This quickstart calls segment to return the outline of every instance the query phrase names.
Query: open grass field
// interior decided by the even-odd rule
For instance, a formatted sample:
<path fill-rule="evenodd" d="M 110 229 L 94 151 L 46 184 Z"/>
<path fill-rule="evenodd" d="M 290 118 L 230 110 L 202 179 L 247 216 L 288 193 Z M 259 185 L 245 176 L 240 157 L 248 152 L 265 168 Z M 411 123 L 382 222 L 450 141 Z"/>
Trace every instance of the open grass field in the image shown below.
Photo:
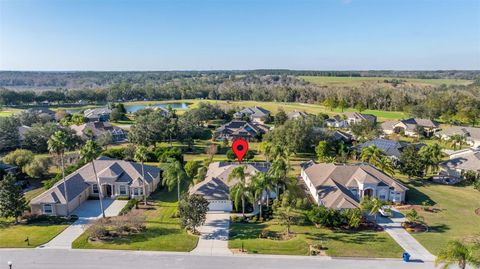
<path fill-rule="evenodd" d="M 406 84 L 422 86 L 436 86 L 444 84 L 445 85 L 467 85 L 473 82 L 469 80 L 455 79 L 416 79 L 406 78 L 384 77 L 344 77 L 322 76 L 300 76 L 300 78 L 312 83 L 323 86 L 338 86 L 343 87 L 356 86 L 360 85 L 364 83 L 375 83 L 383 85 L 392 85 L 389 83 L 384 83 L 385 80 L 391 81 L 393 79 L 405 81 Z"/>
<path fill-rule="evenodd" d="M 254 224 L 232 223 L 230 230 L 231 236 L 229 243 L 229 248 L 234 249 L 240 249 L 243 243 L 244 248 L 248 253 L 269 254 L 296 255 L 309 255 L 309 245 L 320 244 L 327 248 L 325 254 L 329 256 L 360 257 L 397 258 L 401 257 L 402 251 L 400 246 L 384 232 L 358 232 L 352 233 L 342 232 L 338 232 L 323 228 L 318 228 L 309 225 L 305 226 L 296 225 L 292 226 L 292 230 L 296 235 L 293 239 L 287 240 L 282 240 L 260 239 L 259 235 L 263 229 L 278 232 L 283 232 L 285 228 L 276 224 L 274 220 L 263 223 Z"/>
<path fill-rule="evenodd" d="M 24 224 L 14 225 L 13 220 L 11 219 L 0 218 L 0 248 L 30 248 L 37 247 L 48 242 L 65 229 L 68 225 L 64 224 L 54 225 L 44 223 Z M 29 246 L 25 240 L 28 236 L 30 244 Z"/>
<path fill-rule="evenodd" d="M 410 189 L 407 193 L 407 203 L 420 205 L 424 201 L 428 200 L 441 211 L 434 213 L 421 210 L 417 211 L 425 218 L 425 221 L 430 228 L 429 232 L 413 235 L 416 239 L 430 251 L 434 254 L 438 254 L 441 249 L 444 248 L 449 240 L 471 240 L 473 239 L 480 240 L 480 215 L 475 215 L 475 210 L 480 207 L 480 192 L 474 189 L 470 186 L 448 186 L 439 184 L 414 182 L 408 183 L 404 178 L 402 179 Z M 476 254 L 480 255 L 480 249 L 478 249 Z"/>
<path fill-rule="evenodd" d="M 147 231 L 140 234 L 130 236 L 126 238 L 118 238 L 110 242 L 96 243 L 90 243 L 88 240 L 88 230 L 73 242 L 73 248 L 100 249 L 146 250 L 165 251 L 179 251 L 188 252 L 195 248 L 198 240 L 197 236 L 190 235 L 180 228 L 177 218 L 171 218 L 177 212 L 176 190 L 169 192 L 164 189 L 154 193 L 150 198 L 155 205 L 155 209 L 146 211 L 147 221 L 146 220 Z"/>

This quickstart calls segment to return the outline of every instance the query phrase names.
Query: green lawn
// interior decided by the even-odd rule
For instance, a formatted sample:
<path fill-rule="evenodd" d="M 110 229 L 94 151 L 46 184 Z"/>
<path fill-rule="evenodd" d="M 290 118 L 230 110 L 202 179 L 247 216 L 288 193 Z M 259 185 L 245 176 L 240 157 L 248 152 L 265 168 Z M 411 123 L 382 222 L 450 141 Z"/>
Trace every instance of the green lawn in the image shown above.
<path fill-rule="evenodd" d="M 38 222 L 40 223 L 14 225 L 13 221 L 9 219 L 0 218 L 0 248 L 32 248 L 46 243 L 52 239 L 67 227 L 69 226 L 65 224 L 53 225 L 46 223 Z M 30 244 L 29 246 L 25 240 L 28 236 Z"/>
<path fill-rule="evenodd" d="M 180 228 L 178 223 L 178 219 L 170 217 L 177 211 L 176 190 L 169 192 L 162 190 L 156 192 L 150 197 L 156 206 L 155 210 L 147 211 L 147 231 L 140 234 L 130 236 L 126 238 L 119 238 L 107 243 L 92 243 L 88 242 L 88 231 L 83 234 L 72 243 L 73 248 L 102 249 L 146 250 L 163 251 L 190 251 L 196 247 L 198 239 L 197 236 L 190 235 Z"/>
<path fill-rule="evenodd" d="M 262 230 L 266 228 L 271 231 L 283 232 L 286 229 L 276 224 L 274 220 L 269 222 L 258 224 L 253 224 L 233 223 L 230 229 L 231 237 L 229 243 L 229 248 L 234 249 L 240 249 L 243 242 L 244 248 L 248 253 L 271 254 L 296 255 L 309 255 L 309 245 L 320 244 L 327 248 L 326 255 L 331 256 L 356 257 L 400 258 L 402 254 L 402 250 L 400 246 L 384 232 L 360 232 L 350 233 L 333 231 L 323 228 L 317 228 L 313 226 L 292 226 L 292 230 L 297 235 L 292 239 L 283 241 L 279 240 L 263 239 L 258 238 Z"/>
<path fill-rule="evenodd" d="M 22 111 L 21 109 L 13 108 L 3 108 L 5 109 L 0 109 L 0 117 L 8 117 L 18 113 Z"/>
<path fill-rule="evenodd" d="M 405 80 L 407 84 L 422 85 L 443 85 L 441 84 L 450 85 L 467 85 L 473 82 L 469 80 L 457 79 L 418 79 L 404 78 L 382 77 L 345 77 L 323 76 L 300 76 L 300 78 L 312 83 L 324 86 L 341 86 L 345 87 L 352 86 L 358 86 L 364 83 L 377 83 L 381 85 L 388 85 L 391 83 L 385 83 L 384 80 L 390 80 L 394 79 L 401 80 Z"/>
<path fill-rule="evenodd" d="M 415 184 L 411 183 L 406 185 L 411 189 L 407 192 L 407 202 L 411 204 L 421 204 L 422 201 L 429 200 L 435 204 L 434 207 L 440 209 L 440 212 L 434 213 L 419 210 L 419 212 L 425 219 L 430 228 L 430 232 L 413 235 L 430 251 L 434 254 L 438 254 L 441 249 L 444 248 L 449 240 L 480 239 L 480 216 L 475 214 L 475 209 L 480 208 L 480 192 L 474 189 L 470 186 L 450 186 L 435 184 Z M 480 249 L 477 254 L 480 255 Z"/>

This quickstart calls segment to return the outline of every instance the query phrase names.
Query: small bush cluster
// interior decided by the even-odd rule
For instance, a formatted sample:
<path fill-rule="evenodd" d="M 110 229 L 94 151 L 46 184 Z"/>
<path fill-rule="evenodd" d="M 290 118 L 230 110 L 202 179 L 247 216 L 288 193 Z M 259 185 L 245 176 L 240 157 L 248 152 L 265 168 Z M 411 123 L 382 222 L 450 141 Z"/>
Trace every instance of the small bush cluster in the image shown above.
<path fill-rule="evenodd" d="M 120 216 L 109 218 L 100 219 L 94 222 L 89 229 L 90 235 L 90 240 L 107 240 L 116 237 L 122 236 L 126 236 L 137 233 L 143 232 L 146 228 L 145 224 L 146 218 L 143 213 L 138 211 L 134 211 Z"/>
<path fill-rule="evenodd" d="M 313 223 L 324 227 L 333 228 L 342 228 L 355 229 L 359 227 L 362 220 L 362 213 L 360 209 L 353 209 L 337 210 L 329 208 L 322 206 L 318 206 L 311 209 L 307 214 L 308 219 Z"/>
<path fill-rule="evenodd" d="M 138 200 L 134 198 L 132 199 L 130 199 L 127 203 L 122 209 L 119 214 L 122 215 L 124 215 L 130 212 L 137 204 Z M 120 199 L 120 197 L 119 196 L 119 199 L 122 200 L 124 199 Z"/>

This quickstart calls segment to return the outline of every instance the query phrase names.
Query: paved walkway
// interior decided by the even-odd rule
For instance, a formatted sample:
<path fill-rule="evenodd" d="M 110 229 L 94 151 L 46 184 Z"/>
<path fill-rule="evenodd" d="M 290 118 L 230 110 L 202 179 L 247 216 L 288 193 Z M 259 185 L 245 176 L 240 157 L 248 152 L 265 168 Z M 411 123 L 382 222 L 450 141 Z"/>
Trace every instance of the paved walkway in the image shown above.
<path fill-rule="evenodd" d="M 191 252 L 192 254 L 207 255 L 232 255 L 232 252 L 228 248 L 228 237 L 230 220 L 229 219 L 229 213 L 208 213 L 206 221 L 204 225 L 199 228 L 201 235 L 198 242 L 197 247 Z"/>
<path fill-rule="evenodd" d="M 87 200 L 85 202 L 72 212 L 72 215 L 76 215 L 80 218 L 50 241 L 47 243 L 38 247 L 41 248 L 70 249 L 73 241 L 81 235 L 88 227 L 90 222 L 101 217 L 101 212 L 98 200 Z M 127 201 L 123 200 L 118 200 L 105 199 L 103 202 L 106 216 L 117 216 L 123 207 L 126 205 Z"/>
<path fill-rule="evenodd" d="M 426 249 L 410 234 L 401 226 L 402 222 L 406 221 L 403 215 L 399 212 L 393 209 L 394 217 L 390 218 L 380 217 L 378 219 L 378 224 L 382 226 L 385 230 L 403 249 L 411 255 L 410 260 L 435 261 L 435 256 Z"/>

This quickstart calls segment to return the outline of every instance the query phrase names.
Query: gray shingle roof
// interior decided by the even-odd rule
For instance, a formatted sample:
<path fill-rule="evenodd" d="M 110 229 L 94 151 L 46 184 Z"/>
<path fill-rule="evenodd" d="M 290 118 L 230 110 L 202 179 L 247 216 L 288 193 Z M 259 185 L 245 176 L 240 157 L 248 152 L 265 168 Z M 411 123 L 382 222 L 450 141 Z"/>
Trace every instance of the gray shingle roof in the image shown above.
<path fill-rule="evenodd" d="M 441 163 L 440 166 L 446 168 L 455 169 L 466 170 L 479 171 L 480 173 L 480 151 L 470 151 L 467 153 L 459 156 L 449 160 Z"/>

